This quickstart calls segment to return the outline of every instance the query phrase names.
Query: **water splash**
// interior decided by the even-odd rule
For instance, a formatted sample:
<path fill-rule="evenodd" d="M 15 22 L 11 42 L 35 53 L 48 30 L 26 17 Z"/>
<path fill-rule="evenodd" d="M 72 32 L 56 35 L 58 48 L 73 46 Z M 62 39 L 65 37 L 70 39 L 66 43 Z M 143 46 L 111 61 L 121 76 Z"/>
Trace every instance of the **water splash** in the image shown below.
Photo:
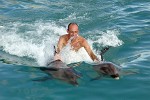
<path fill-rule="evenodd" d="M 68 64 L 78 62 L 84 61 L 87 62 L 93 62 L 90 57 L 86 51 L 83 47 L 78 50 L 77 52 L 73 50 L 72 49 L 70 44 L 67 44 L 69 45 L 65 45 L 67 46 L 63 48 L 61 52 L 62 61 Z"/>
<path fill-rule="evenodd" d="M 26 57 L 31 58 L 36 60 L 39 66 L 45 66 L 49 61 L 53 60 L 53 56 L 54 50 L 53 46 L 57 44 L 60 35 L 67 34 L 66 32 L 66 28 L 62 26 L 51 21 L 43 22 L 45 21 L 37 21 L 33 23 L 23 23 L 19 22 L 7 23 L 0 27 L 0 42 L 1 42 L 0 46 L 2 49 L 4 51 L 10 54 L 10 55 L 14 55 L 20 57 Z M 98 40 L 90 40 L 88 37 L 87 40 L 95 54 L 96 49 L 92 47 L 93 43 L 97 42 L 103 46 L 112 46 L 116 47 L 117 46 L 122 45 L 123 42 L 116 37 L 120 34 L 115 31 L 109 31 L 109 30 L 106 32 L 101 32 L 101 35 L 99 36 L 95 35 L 97 36 L 92 35 Z M 65 59 L 63 61 L 68 64 L 71 63 L 83 61 L 90 62 L 92 62 L 91 58 L 88 55 L 84 48 L 81 48 L 78 52 L 72 51 L 69 49 L 68 48 L 69 46 L 65 48 L 62 54 L 63 59 Z M 97 54 L 99 59 L 101 59 L 100 55 Z"/>
<path fill-rule="evenodd" d="M 118 35 L 120 35 L 118 31 L 114 30 L 107 30 L 106 32 L 102 32 L 99 34 L 101 34 L 96 41 L 93 42 L 96 42 L 102 45 L 103 47 L 108 46 L 116 47 L 122 45 L 123 43 L 123 41 L 118 38 Z"/>
<path fill-rule="evenodd" d="M 0 32 L 0 42 L 1 42 L 0 46 L 2 49 L 4 51 L 12 55 L 15 55 L 19 57 L 27 57 L 36 59 L 36 60 L 40 66 L 46 65 L 44 64 L 47 62 L 44 62 L 48 59 L 47 56 L 49 57 L 53 55 L 53 50 L 52 46 L 56 44 L 58 40 L 59 36 L 66 33 L 65 28 L 55 24 L 56 23 L 50 22 L 45 22 L 47 23 L 40 21 L 33 23 L 33 24 L 17 22 L 7 24 L 2 26 Z"/>

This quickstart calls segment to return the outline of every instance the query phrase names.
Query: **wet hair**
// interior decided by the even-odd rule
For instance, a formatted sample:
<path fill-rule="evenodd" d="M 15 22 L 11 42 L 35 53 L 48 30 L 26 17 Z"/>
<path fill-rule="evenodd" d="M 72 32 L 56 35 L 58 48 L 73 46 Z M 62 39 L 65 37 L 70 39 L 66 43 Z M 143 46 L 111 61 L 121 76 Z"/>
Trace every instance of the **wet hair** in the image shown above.
<path fill-rule="evenodd" d="M 78 24 L 76 23 L 69 23 L 68 25 L 68 29 L 69 31 L 69 27 L 72 25 L 77 25 L 78 27 Z"/>

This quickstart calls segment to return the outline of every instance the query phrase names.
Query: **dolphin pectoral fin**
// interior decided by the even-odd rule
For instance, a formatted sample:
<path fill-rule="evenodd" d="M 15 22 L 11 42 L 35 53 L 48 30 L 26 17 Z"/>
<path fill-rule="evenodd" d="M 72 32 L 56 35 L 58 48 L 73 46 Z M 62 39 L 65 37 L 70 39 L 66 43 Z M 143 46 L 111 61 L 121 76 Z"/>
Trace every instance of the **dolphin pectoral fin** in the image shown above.
<path fill-rule="evenodd" d="M 44 76 L 46 77 L 41 77 L 33 79 L 31 80 L 34 81 L 41 82 L 46 81 L 52 79 L 52 77 L 48 76 Z"/>

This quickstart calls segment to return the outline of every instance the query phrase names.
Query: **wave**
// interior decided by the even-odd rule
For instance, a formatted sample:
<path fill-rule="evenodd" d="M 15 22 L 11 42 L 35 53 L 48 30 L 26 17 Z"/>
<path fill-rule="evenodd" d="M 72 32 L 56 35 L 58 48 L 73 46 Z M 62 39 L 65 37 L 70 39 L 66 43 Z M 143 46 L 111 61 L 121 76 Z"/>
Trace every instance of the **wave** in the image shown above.
<path fill-rule="evenodd" d="M 56 45 L 56 44 L 58 40 L 59 36 L 66 33 L 65 28 L 55 24 L 52 22 L 36 22 L 32 24 L 26 23 L 16 22 L 12 22 L 14 23 L 8 23 L 0 27 L 0 42 L 1 42 L 0 46 L 2 49 L 4 51 L 12 55 L 15 55 L 21 57 L 27 56 L 26 57 L 37 59 L 36 60 L 40 66 L 44 65 L 46 60 L 45 55 L 52 56 L 53 53 L 50 51 L 53 51 L 52 45 Z M 45 54 L 46 53 L 48 54 Z"/>
<path fill-rule="evenodd" d="M 66 32 L 66 28 L 54 22 L 50 21 L 45 22 L 43 21 L 37 21 L 33 23 L 27 23 L 17 22 L 7 23 L 0 27 L 0 42 L 1 42 L 0 46 L 2 50 L 11 55 L 14 55 L 20 57 L 26 57 L 30 58 L 35 59 L 39 66 L 44 66 L 48 63 L 47 62 L 53 59 L 53 52 L 54 54 L 53 46 L 57 44 L 58 40 L 60 35 L 67 34 Z M 95 35 L 98 34 L 101 36 L 96 36 L 92 35 L 98 40 L 92 40 L 89 38 L 87 38 L 88 41 L 91 47 L 95 54 L 96 54 L 96 48 L 93 48 L 92 46 L 94 43 L 98 43 L 99 44 L 102 46 L 114 46 L 114 47 L 122 45 L 124 43 L 120 40 L 119 40 L 117 36 L 119 35 L 119 33 L 115 31 L 111 30 L 113 31 L 108 30 L 107 32 L 101 32 L 95 33 Z M 77 58 L 75 58 L 71 61 L 78 61 Z M 82 59 L 79 61 L 84 61 L 86 58 Z M 71 58 L 66 58 L 66 61 L 70 59 Z M 82 51 L 85 53 L 86 53 L 86 51 Z M 86 59 L 89 61 L 89 58 Z M 73 62 L 68 62 L 71 63 Z"/>

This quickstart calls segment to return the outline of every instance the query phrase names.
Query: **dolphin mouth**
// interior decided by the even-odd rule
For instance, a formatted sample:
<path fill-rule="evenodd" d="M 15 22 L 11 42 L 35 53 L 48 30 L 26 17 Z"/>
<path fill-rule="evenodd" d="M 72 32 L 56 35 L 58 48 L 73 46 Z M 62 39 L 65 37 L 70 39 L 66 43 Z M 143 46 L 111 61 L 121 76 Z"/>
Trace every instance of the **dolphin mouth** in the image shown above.
<path fill-rule="evenodd" d="M 114 74 L 116 75 L 111 75 L 111 77 L 117 80 L 119 80 L 119 74 Z"/>
<path fill-rule="evenodd" d="M 114 79 L 119 80 L 119 77 L 115 77 Z"/>

